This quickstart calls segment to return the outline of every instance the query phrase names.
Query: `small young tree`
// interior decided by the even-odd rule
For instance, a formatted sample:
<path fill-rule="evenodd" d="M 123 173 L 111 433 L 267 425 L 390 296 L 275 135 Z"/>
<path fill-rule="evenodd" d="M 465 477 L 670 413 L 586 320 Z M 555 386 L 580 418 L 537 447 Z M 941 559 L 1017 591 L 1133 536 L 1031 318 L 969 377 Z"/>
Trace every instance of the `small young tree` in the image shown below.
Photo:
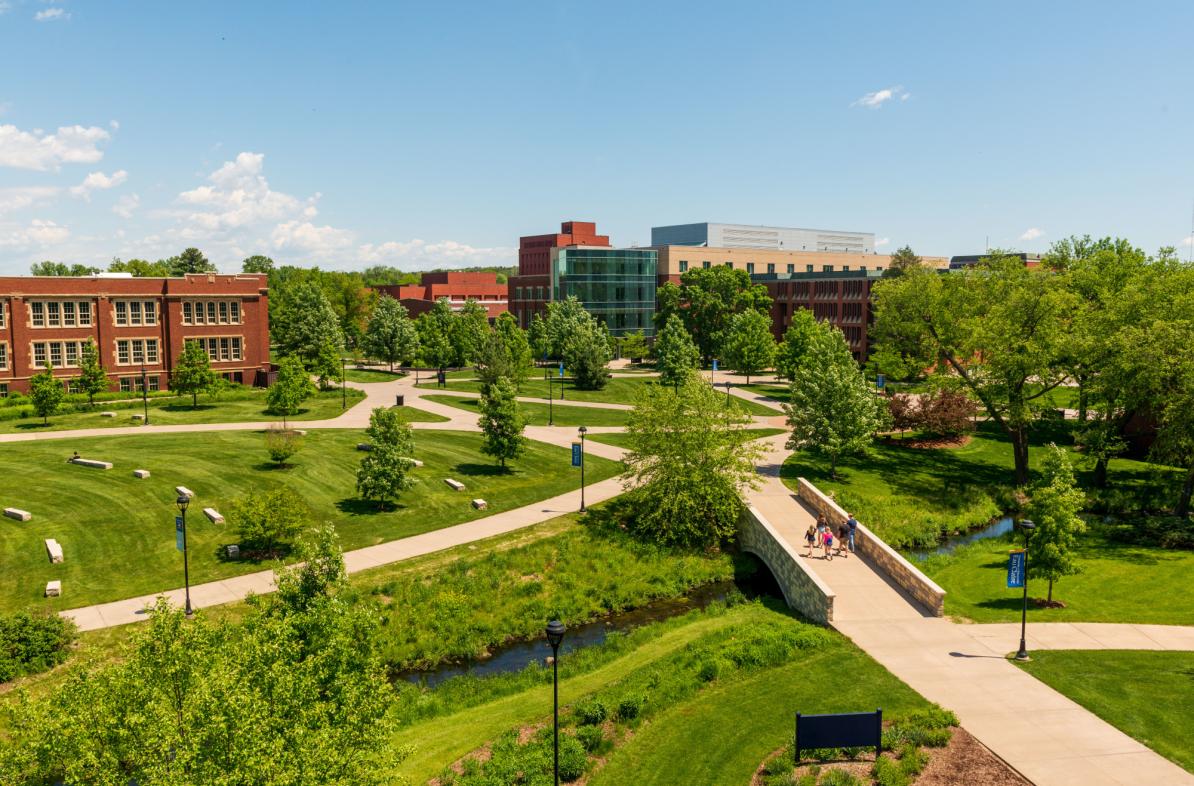
<path fill-rule="evenodd" d="M 622 346 L 622 357 L 633 360 L 640 360 L 647 357 L 650 352 L 650 347 L 645 336 L 644 331 L 641 330 L 628 333 L 623 337 Z"/>
<path fill-rule="evenodd" d="M 357 473 L 357 491 L 363 499 L 376 500 L 383 509 L 398 498 L 402 492 L 413 485 L 414 479 L 410 477 L 414 447 L 411 429 L 396 410 L 379 407 L 371 412 L 370 425 L 366 432 L 371 441 L 372 449 L 363 457 Z"/>
<path fill-rule="evenodd" d="M 37 415 L 43 417 L 43 424 L 48 426 L 48 417 L 56 412 L 65 394 L 65 390 L 62 381 L 54 378 L 52 366 L 47 362 L 44 370 L 30 378 L 30 396 L 33 407 Z"/>
<path fill-rule="evenodd" d="M 919 422 L 918 405 L 915 398 L 907 394 L 894 394 L 887 399 L 890 421 L 893 428 L 899 430 L 902 434 L 908 430 L 916 428 Z"/>
<path fill-rule="evenodd" d="M 295 431 L 275 426 L 266 430 L 264 440 L 267 452 L 272 460 L 280 468 L 285 468 L 287 460 L 297 453 L 302 447 L 304 440 L 302 435 Z"/>
<path fill-rule="evenodd" d="M 478 422 L 484 434 L 484 440 L 481 451 L 498 459 L 502 468 L 506 467 L 507 460 L 515 459 L 524 452 L 526 440 L 523 433 L 526 423 L 516 399 L 516 389 L 508 379 L 500 378 L 487 388 L 480 401 L 481 416 Z"/>
<path fill-rule="evenodd" d="M 238 533 L 241 545 L 266 557 L 276 556 L 280 547 L 290 541 L 311 524 L 311 512 L 300 494 L 285 486 L 266 491 L 253 491 L 234 500 L 229 511 L 229 520 Z"/>
<path fill-rule="evenodd" d="M 287 426 L 287 417 L 297 413 L 302 403 L 317 391 L 301 361 L 296 356 L 290 355 L 281 359 L 276 379 L 267 392 L 267 403 L 270 411 L 283 417 L 283 428 Z"/>
<path fill-rule="evenodd" d="M 1031 577 L 1047 579 L 1049 583 L 1047 603 L 1052 604 L 1053 583 L 1064 576 L 1077 574 L 1081 570 L 1074 560 L 1073 549 L 1077 536 L 1085 531 L 1085 524 L 1079 514 L 1085 503 L 1085 496 L 1076 484 L 1072 465 L 1066 452 L 1052 443 L 1043 463 L 1043 478 L 1033 491 L 1028 509 L 1029 516 L 1036 526 L 1028 541 L 1028 569 Z"/>
<path fill-rule="evenodd" d="M 625 457 L 624 486 L 630 491 L 634 512 L 625 522 L 627 527 L 643 537 L 663 544 L 709 547 L 732 537 L 744 506 L 740 491 L 754 482 L 756 462 L 762 454 L 760 444 L 751 442 L 745 430 L 752 419 L 739 408 L 725 406 L 724 397 L 692 374 L 676 389 L 665 386 L 645 386 L 638 396 L 628 424 L 629 453 Z"/>
<path fill-rule="evenodd" d="M 748 385 L 752 374 L 757 374 L 773 365 L 776 349 L 776 344 L 771 332 L 771 319 L 753 308 L 734 315 L 722 345 L 723 356 L 730 367 L 737 372 L 745 375 Z"/>
<path fill-rule="evenodd" d="M 470 297 L 460 311 L 453 315 L 449 335 L 454 351 L 454 364 L 458 366 L 470 366 L 476 362 L 487 335 L 490 331 L 487 312 L 484 306 Z"/>
<path fill-rule="evenodd" d="M 532 319 L 528 331 L 528 339 L 534 358 L 539 359 L 545 359 L 549 356 L 551 349 L 551 343 L 548 333 L 546 321 L 541 313 L 536 313 Z"/>
<path fill-rule="evenodd" d="M 811 345 L 805 362 L 798 367 L 790 387 L 790 404 L 785 405 L 792 434 L 787 443 L 789 449 L 810 449 L 829 457 L 831 477 L 836 478 L 836 467 L 841 456 L 862 451 L 869 445 L 873 434 L 887 425 L 887 404 L 870 386 L 852 356 L 841 332 L 835 328 L 822 327 Z"/>
<path fill-rule="evenodd" d="M 578 323 L 576 330 L 565 341 L 563 355 L 565 363 L 572 374 L 577 388 L 581 390 L 599 390 L 604 388 L 610 377 L 608 366 L 611 356 L 605 335 L 591 318 L 589 322 Z"/>
<path fill-rule="evenodd" d="M 316 375 L 320 389 L 327 390 L 335 383 L 343 384 L 343 364 L 340 353 L 332 342 L 325 340 L 310 367 L 311 374 Z"/>
<path fill-rule="evenodd" d="M 656 367 L 659 371 L 661 384 L 676 388 L 697 371 L 700 361 L 699 350 L 679 316 L 673 314 L 667 320 L 655 343 Z"/>
<path fill-rule="evenodd" d="M 171 389 L 181 394 L 191 394 L 193 399 L 192 406 L 197 408 L 197 397 L 200 392 L 208 392 L 214 385 L 217 377 L 211 366 L 209 354 L 197 341 L 186 341 L 171 375 L 170 382 Z"/>
<path fill-rule="evenodd" d="M 949 389 L 941 389 L 929 394 L 921 395 L 917 409 L 918 427 L 928 434 L 948 438 L 956 438 L 972 429 L 976 407 L 971 399 L 963 392 Z"/>
<path fill-rule="evenodd" d="M 446 368 L 454 362 L 455 354 L 451 338 L 453 316 L 447 298 L 439 298 L 430 311 L 424 313 L 415 321 L 419 339 L 419 352 L 420 362 L 436 369 Z"/>
<path fill-rule="evenodd" d="M 800 308 L 793 312 L 790 323 L 777 350 L 775 363 L 777 373 L 780 377 L 789 381 L 793 379 L 796 368 L 803 362 L 810 343 L 817 330 L 817 322 L 811 310 Z"/>
<path fill-rule="evenodd" d="M 521 381 L 530 373 L 531 359 L 531 351 L 524 333 L 517 325 L 510 313 L 504 313 L 498 319 L 493 330 L 487 334 L 476 360 L 476 369 L 483 393 L 500 379 L 506 379 L 512 382 L 517 390 Z"/>
<path fill-rule="evenodd" d="M 94 396 L 107 391 L 109 386 L 109 381 L 100 361 L 99 352 L 93 341 L 89 339 L 82 348 L 80 363 L 80 373 L 76 381 L 80 390 L 88 396 L 89 406 L 94 407 Z"/>
<path fill-rule="evenodd" d="M 368 356 L 388 363 L 392 372 L 395 364 L 414 357 L 418 348 L 418 334 L 414 323 L 409 317 L 407 309 L 396 299 L 383 294 L 378 300 L 368 323 L 362 342 L 363 349 Z"/>

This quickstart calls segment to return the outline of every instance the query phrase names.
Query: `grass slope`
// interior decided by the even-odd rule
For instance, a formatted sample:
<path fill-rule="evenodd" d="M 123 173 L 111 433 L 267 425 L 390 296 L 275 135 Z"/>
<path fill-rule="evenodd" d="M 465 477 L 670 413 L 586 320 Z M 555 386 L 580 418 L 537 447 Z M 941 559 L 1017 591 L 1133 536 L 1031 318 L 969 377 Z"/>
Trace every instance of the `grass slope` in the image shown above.
<path fill-rule="evenodd" d="M 586 439 L 619 447 L 629 448 L 630 444 L 629 435 L 622 433 L 603 433 L 589 435 Z M 753 439 L 758 439 L 777 434 L 783 433 L 784 429 L 774 428 L 751 428 L 743 430 Z"/>
<path fill-rule="evenodd" d="M 405 372 L 397 371 L 390 371 L 386 369 L 376 368 L 366 368 L 348 367 L 345 371 L 345 376 L 348 381 L 359 383 L 375 383 L 392 381 L 406 376 Z"/>
<path fill-rule="evenodd" d="M 1194 571 L 1194 552 L 1152 548 L 1111 541 L 1097 528 L 1090 530 L 1080 539 L 1077 552 L 1082 573 L 1065 577 L 1054 584 L 1053 597 L 1066 603 L 1066 608 L 1042 609 L 1029 606 L 1029 622 L 1121 622 L 1171 624 L 1194 624 L 1194 595 L 1188 591 Z M 980 622 L 1010 622 L 1019 620 L 1022 604 L 1022 590 L 1006 588 L 1007 552 L 1023 541 L 996 539 L 981 541 L 947 555 L 928 559 L 919 566 L 946 590 L 946 613 Z M 1046 598 L 1047 581 L 1029 580 L 1029 595 L 1034 598 Z"/>
<path fill-rule="evenodd" d="M 355 498 L 355 475 L 361 454 L 354 449 L 364 434 L 354 430 L 312 431 L 290 469 L 276 470 L 267 463 L 261 433 L 242 431 L 122 436 L 0 445 L 0 505 L 21 507 L 34 513 L 31 523 L 0 518 L 0 610 L 28 607 L 68 608 L 172 588 L 181 584 L 181 556 L 174 548 L 175 485 L 186 485 L 198 494 L 188 519 L 191 582 L 197 583 L 261 569 L 269 565 L 219 561 L 219 546 L 238 540 L 231 526 L 208 523 L 201 508 L 225 509 L 236 496 L 277 483 L 288 484 L 305 498 L 317 521 L 334 521 L 345 549 L 358 548 L 452 525 L 520 506 L 576 488 L 580 478 L 568 464 L 565 449 L 530 441 L 526 454 L 505 473 L 479 451 L 481 435 L 450 432 L 416 436 L 416 456 L 426 463 L 414 473 L 421 482 L 404 494 L 395 511 L 379 512 L 375 505 Z M 587 468 L 589 482 L 617 474 L 618 464 L 591 455 Z M 113 470 L 103 471 L 66 464 L 71 451 L 116 463 Z M 42 540 L 55 537 L 64 547 L 65 563 L 50 566 Z M 48 600 L 41 597 L 47 579 L 63 579 L 63 597 Z M 456 493 L 442 482 L 451 476 L 467 484 L 467 493 Z M 477 496 L 489 501 L 489 511 L 474 511 L 468 501 Z M 153 476 L 145 481 L 132 478 L 132 468 L 148 468 Z"/>
<path fill-rule="evenodd" d="M 1194 773 L 1194 750 L 1189 741 L 1190 728 L 1194 726 L 1194 652 L 1123 651 L 1034 651 L 1031 662 L 1018 664 L 1023 669 L 1145 745 L 1189 771 Z"/>
<path fill-rule="evenodd" d="M 551 406 L 553 424 L 557 426 L 625 426 L 630 414 L 630 410 L 618 410 L 595 407 L 579 407 L 562 405 L 557 403 Z M 479 399 L 445 395 L 423 395 L 426 400 L 451 406 L 479 415 Z M 545 404 L 519 402 L 520 411 L 528 418 L 528 425 L 543 426 L 548 424 L 549 405 Z"/>

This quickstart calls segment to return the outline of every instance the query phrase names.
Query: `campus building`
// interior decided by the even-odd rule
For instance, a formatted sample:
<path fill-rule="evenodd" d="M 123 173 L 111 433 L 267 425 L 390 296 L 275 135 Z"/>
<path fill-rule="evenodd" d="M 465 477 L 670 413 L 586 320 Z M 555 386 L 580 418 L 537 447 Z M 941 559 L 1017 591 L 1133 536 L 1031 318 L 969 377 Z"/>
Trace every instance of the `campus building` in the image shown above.
<path fill-rule="evenodd" d="M 875 251 L 875 239 L 873 233 L 703 222 L 699 223 L 652 227 L 651 246 L 675 245 L 704 246 L 715 248 L 742 248 L 781 251 L 821 251 L 841 253 L 869 254 Z"/>
<path fill-rule="evenodd" d="M 608 236 L 597 234 L 595 222 L 567 221 L 561 223 L 561 231 L 557 233 L 521 237 L 519 243 L 518 274 L 509 278 L 509 307 L 523 328 L 529 327 L 534 314 L 545 312 L 547 302 L 551 301 L 552 283 L 552 250 L 568 246 L 610 247 Z"/>
<path fill-rule="evenodd" d="M 231 381 L 247 384 L 263 384 L 269 369 L 268 288 L 265 274 L 189 274 L 179 278 L 132 278 L 101 274 L 88 277 L 0 277 L 0 395 L 28 391 L 30 377 L 44 370 L 48 362 L 64 381 L 78 376 L 81 352 L 89 339 L 95 343 L 114 390 L 140 391 L 143 367 L 147 389 L 168 389 L 170 373 L 187 341 L 197 341 L 210 356 L 213 370 Z"/>
<path fill-rule="evenodd" d="M 399 300 L 413 318 L 430 310 L 438 299 L 446 298 L 454 311 L 459 311 L 470 298 L 485 306 L 490 323 L 508 309 L 508 284 L 497 282 L 495 272 L 465 272 L 449 271 L 424 273 L 418 285 L 393 285 L 373 287 L 379 292 Z"/>
<path fill-rule="evenodd" d="M 614 337 L 641 330 L 647 336 L 654 335 L 655 298 L 657 283 L 657 253 L 651 249 L 629 249 L 571 246 L 551 249 L 550 283 L 552 300 L 564 300 L 573 295 L 583 303 L 586 310 L 606 325 Z"/>

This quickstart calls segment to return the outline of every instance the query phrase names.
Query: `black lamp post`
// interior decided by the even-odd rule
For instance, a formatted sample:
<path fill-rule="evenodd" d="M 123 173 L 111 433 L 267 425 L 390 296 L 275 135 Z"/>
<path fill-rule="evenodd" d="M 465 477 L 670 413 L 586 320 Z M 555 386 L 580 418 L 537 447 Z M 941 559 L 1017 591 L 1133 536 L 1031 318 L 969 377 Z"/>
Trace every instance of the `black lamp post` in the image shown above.
<path fill-rule="evenodd" d="M 558 652 L 567 628 L 558 620 L 552 620 L 546 627 L 546 635 L 553 652 L 553 717 L 554 751 L 553 768 L 555 779 L 555 785 L 559 786 L 559 779 L 558 758 L 559 748 L 558 741 L 559 737 L 558 708 Z"/>
<path fill-rule="evenodd" d="M 185 615 L 190 618 L 193 614 L 189 592 L 189 563 L 187 547 L 186 528 L 186 511 L 189 505 L 190 497 L 185 494 L 179 494 L 176 503 L 181 515 L 182 527 L 182 540 L 184 559 Z"/>
<path fill-rule="evenodd" d="M 341 383 L 342 391 L 342 410 L 346 408 L 346 360 L 343 356 L 341 357 L 342 373 Z"/>
<path fill-rule="evenodd" d="M 581 475 L 581 499 L 579 512 L 583 513 L 586 512 L 585 499 L 584 495 L 585 489 L 585 439 L 587 432 L 587 428 L 584 424 L 579 427 L 579 434 L 581 442 L 580 467 Z"/>
<path fill-rule="evenodd" d="M 725 383 L 726 391 L 726 405 L 728 406 L 730 402 L 731 398 L 731 382 L 728 378 Z"/>
<path fill-rule="evenodd" d="M 547 377 L 549 397 L 549 426 L 554 426 L 553 417 L 553 413 L 552 380 L 551 376 L 548 373 Z"/>
<path fill-rule="evenodd" d="M 143 400 L 143 420 L 144 424 L 149 425 L 149 420 L 147 402 L 147 376 L 144 362 L 141 363 L 141 377 Z"/>
<path fill-rule="evenodd" d="M 1026 519 L 1020 521 L 1018 526 L 1024 533 L 1024 566 L 1022 612 L 1022 623 L 1019 649 L 1015 657 L 1019 660 L 1028 660 L 1029 656 L 1026 647 L 1026 621 L 1027 599 L 1028 564 L 1027 550 L 1029 539 L 1035 528 L 1035 523 Z"/>

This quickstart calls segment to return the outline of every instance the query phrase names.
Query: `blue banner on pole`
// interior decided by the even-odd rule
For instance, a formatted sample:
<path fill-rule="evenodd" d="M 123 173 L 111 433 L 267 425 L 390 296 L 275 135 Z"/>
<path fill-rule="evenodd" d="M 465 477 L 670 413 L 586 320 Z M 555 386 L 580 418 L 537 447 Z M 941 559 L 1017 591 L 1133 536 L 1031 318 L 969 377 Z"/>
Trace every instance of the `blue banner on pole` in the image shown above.
<path fill-rule="evenodd" d="M 175 517 L 176 531 L 176 549 L 181 552 L 184 551 L 184 521 L 182 517 Z"/>
<path fill-rule="evenodd" d="M 564 364 L 562 361 L 559 365 L 558 371 L 558 375 L 561 379 L 564 375 Z"/>
<path fill-rule="evenodd" d="M 581 466 L 582 458 L 582 447 L 580 443 L 575 442 L 570 446 L 572 447 L 571 460 L 571 466 L 576 467 Z"/>
<path fill-rule="evenodd" d="M 885 374 L 876 374 L 876 386 L 879 388 L 885 388 Z"/>
<path fill-rule="evenodd" d="M 1007 588 L 1023 588 L 1025 585 L 1025 573 L 1026 555 L 1023 550 L 1017 550 L 1009 552 L 1009 557 L 1007 579 Z"/>
<path fill-rule="evenodd" d="M 712 362 L 712 370 L 716 372 L 720 369 L 719 368 L 718 360 L 715 358 Z"/>

